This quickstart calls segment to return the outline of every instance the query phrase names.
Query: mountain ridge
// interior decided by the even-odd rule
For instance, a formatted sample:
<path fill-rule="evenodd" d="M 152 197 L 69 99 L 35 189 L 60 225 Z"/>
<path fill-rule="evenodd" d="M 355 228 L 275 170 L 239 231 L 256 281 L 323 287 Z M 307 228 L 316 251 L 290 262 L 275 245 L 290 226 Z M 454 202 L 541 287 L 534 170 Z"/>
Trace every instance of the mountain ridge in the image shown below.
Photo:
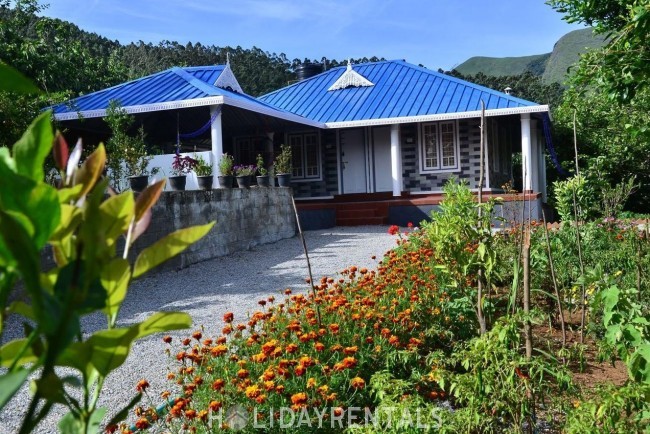
<path fill-rule="evenodd" d="M 513 57 L 497 57 L 473 56 L 457 66 L 455 70 L 466 76 L 474 75 L 481 73 L 490 76 L 510 76 L 523 74 L 529 72 L 537 76 L 541 76 L 544 83 L 564 83 L 568 76 L 570 67 L 578 62 L 580 55 L 588 50 L 604 46 L 606 40 L 604 36 L 594 34 L 592 28 L 586 28 L 572 31 L 562 36 L 554 45 L 552 52 L 533 55 Z"/>

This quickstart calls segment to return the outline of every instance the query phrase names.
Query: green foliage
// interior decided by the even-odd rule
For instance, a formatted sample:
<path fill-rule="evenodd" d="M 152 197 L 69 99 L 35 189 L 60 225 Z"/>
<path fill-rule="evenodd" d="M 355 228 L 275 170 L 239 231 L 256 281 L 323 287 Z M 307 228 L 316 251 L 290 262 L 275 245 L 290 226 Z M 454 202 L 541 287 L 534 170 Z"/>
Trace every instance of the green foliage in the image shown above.
<path fill-rule="evenodd" d="M 207 176 L 212 175 L 212 165 L 207 162 L 203 157 L 199 155 L 194 155 L 194 159 L 196 163 L 194 167 L 194 171 L 197 176 Z"/>
<path fill-rule="evenodd" d="M 591 86 L 595 84 L 611 98 L 620 102 L 628 102 L 634 99 L 638 92 L 648 88 L 650 75 L 650 67 L 647 61 L 650 55 L 650 1 L 644 0 L 548 0 L 547 4 L 565 15 L 564 19 L 571 23 L 583 23 L 594 27 L 596 33 L 610 35 L 607 45 L 602 49 L 589 52 L 581 58 L 580 65 L 576 73 L 575 82 L 580 85 Z"/>
<path fill-rule="evenodd" d="M 522 318 L 501 317 L 488 333 L 461 345 L 446 362 L 447 369 L 439 373 L 441 386 L 450 392 L 459 408 L 457 418 L 465 425 L 463 430 L 467 432 L 500 432 L 506 428 L 514 432 L 519 432 L 524 421 L 534 425 L 536 401 L 543 401 L 555 390 L 569 388 L 571 379 L 555 359 L 543 354 L 527 360 L 520 350 L 522 345 L 520 332 L 523 322 Z"/>
<path fill-rule="evenodd" d="M 234 162 L 234 157 L 231 155 L 226 153 L 221 156 L 218 164 L 219 172 L 220 176 L 231 176 L 235 173 L 233 172 Z"/>
<path fill-rule="evenodd" d="M 577 125 L 578 148 L 581 167 L 586 167 L 591 180 L 598 180 L 604 185 L 614 185 L 623 184 L 634 178 L 638 187 L 634 192 L 633 199 L 628 202 L 627 209 L 639 212 L 647 211 L 650 206 L 650 128 L 650 90 L 640 90 L 629 104 L 619 105 L 613 102 L 603 92 L 591 91 L 580 93 L 574 90 L 567 91 L 563 102 L 554 113 L 554 139 L 558 150 L 573 148 L 573 118 L 575 110 Z M 565 162 L 573 159 L 572 152 L 567 152 L 560 158 Z"/>
<path fill-rule="evenodd" d="M 206 233 L 214 224 L 180 230 L 158 241 L 153 255 L 147 248 L 137 258 L 133 269 L 127 260 L 128 250 L 150 221 L 150 210 L 164 188 L 164 181 L 152 185 L 135 201 L 131 192 L 106 196 L 107 181 L 101 179 L 106 159 L 105 148 L 101 145 L 77 168 L 82 151 L 80 145 L 70 154 L 62 137 L 55 138 L 49 119 L 50 113 L 46 112 L 36 119 L 9 153 L 8 147 L 0 149 L 0 177 L 4 180 L 0 193 L 0 327 L 11 312 L 27 319 L 24 338 L 6 342 L 0 349 L 0 364 L 7 369 L 0 376 L 0 410 L 4 407 L 31 375 L 35 377 L 31 402 L 27 405 L 20 433 L 28 433 L 35 429 L 55 403 L 68 407 L 70 413 L 61 420 L 59 426 L 64 433 L 96 432 L 107 409 L 97 407 L 97 400 L 107 376 L 125 361 L 134 341 L 154 333 L 189 327 L 192 322 L 188 314 L 174 312 L 156 313 L 145 320 L 126 327 L 117 327 L 117 316 L 131 279 L 179 253 Z M 62 187 L 59 191 L 44 182 L 43 164 L 54 144 L 58 168 L 62 171 Z M 108 328 L 88 334 L 81 327 L 81 317 L 103 311 Z M 41 270 L 41 251 L 47 243 L 52 247 L 56 264 L 51 270 Z M 18 280 L 23 281 L 21 301 L 8 302 Z M 77 375 L 62 377 L 59 367 L 73 368 Z M 118 254 L 116 241 L 126 234 L 124 251 Z M 79 389 L 76 393 L 70 394 L 69 387 Z M 79 394 L 84 398 L 79 401 L 74 397 Z M 30 90 L 22 86 L 19 91 Z"/>
<path fill-rule="evenodd" d="M 133 116 L 127 113 L 125 109 L 120 106 L 119 101 L 113 100 L 109 104 L 106 117 L 104 119 L 110 128 L 112 133 L 111 138 L 107 141 L 108 165 L 115 187 L 119 190 L 121 190 L 120 182 L 126 177 L 148 175 L 148 166 L 149 162 L 153 157 L 149 155 L 145 141 L 144 129 L 141 127 L 135 136 L 131 136 L 129 132 L 134 121 Z"/>
<path fill-rule="evenodd" d="M 292 174 L 292 150 L 290 146 L 282 144 L 280 152 L 276 157 L 273 165 L 275 170 L 276 174 Z"/>
<path fill-rule="evenodd" d="M 268 170 L 266 169 L 263 157 L 261 154 L 258 154 L 256 160 L 256 169 L 260 176 L 265 176 L 268 174 Z"/>
<path fill-rule="evenodd" d="M 650 423 L 650 387 L 646 384 L 630 383 L 620 387 L 610 385 L 598 388 L 595 397 L 584 401 L 575 401 L 573 405 L 567 409 L 566 422 L 564 426 L 564 432 L 574 434 L 620 433 L 621 434 L 646 432 Z"/>
<path fill-rule="evenodd" d="M 554 182 L 553 187 L 555 198 L 555 203 L 556 209 L 562 221 L 576 221 L 576 216 L 579 221 L 587 220 L 593 214 L 592 206 L 595 201 L 595 194 L 591 185 L 584 176 L 575 176 L 563 181 L 558 181 Z"/>

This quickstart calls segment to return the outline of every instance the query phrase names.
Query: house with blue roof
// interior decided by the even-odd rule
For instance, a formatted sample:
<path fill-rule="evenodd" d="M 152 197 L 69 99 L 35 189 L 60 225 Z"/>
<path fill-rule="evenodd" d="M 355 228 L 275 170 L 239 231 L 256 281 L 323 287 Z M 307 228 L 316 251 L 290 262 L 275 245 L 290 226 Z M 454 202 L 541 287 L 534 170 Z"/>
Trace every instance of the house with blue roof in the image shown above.
<path fill-rule="evenodd" d="M 439 202 L 443 185 L 452 177 L 467 181 L 471 189 L 478 189 L 480 170 L 481 116 L 483 104 L 485 109 L 485 175 L 483 190 L 488 194 L 503 194 L 502 186 L 512 180 L 515 172 L 524 173 L 519 186 L 535 203 L 533 218 L 538 217 L 546 194 L 543 119 L 548 116 L 548 107 L 399 60 L 335 67 L 257 98 L 246 95 L 228 65 L 174 68 L 84 96 L 54 107 L 54 116 L 73 132 L 90 135 L 97 141 L 106 139 L 108 131 L 102 119 L 111 100 L 118 100 L 124 109 L 136 117 L 136 127 L 143 126 L 149 139 L 169 154 L 178 145 L 184 151 L 210 151 L 215 168 L 224 151 L 234 155 L 237 164 L 253 164 L 258 153 L 270 162 L 282 143 L 289 145 L 293 152 L 292 186 L 303 215 L 319 220 L 343 224 L 417 221 Z M 522 169 L 513 168 L 513 153 L 521 152 Z"/>

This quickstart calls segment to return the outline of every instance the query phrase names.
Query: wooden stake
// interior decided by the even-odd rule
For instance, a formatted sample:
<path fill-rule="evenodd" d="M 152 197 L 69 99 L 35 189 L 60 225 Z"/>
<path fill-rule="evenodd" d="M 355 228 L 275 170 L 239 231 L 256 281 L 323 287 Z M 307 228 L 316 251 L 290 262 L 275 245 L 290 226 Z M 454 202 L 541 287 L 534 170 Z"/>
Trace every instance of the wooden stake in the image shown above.
<path fill-rule="evenodd" d="M 479 225 L 482 225 L 482 200 L 484 176 L 484 159 L 485 137 L 485 104 L 483 100 L 481 100 L 481 120 L 480 129 L 481 133 L 480 140 L 480 171 L 478 187 L 478 215 Z M 481 335 L 485 334 L 487 330 L 486 322 L 482 308 L 483 290 L 483 266 L 479 264 L 478 275 L 477 304 L 477 314 Z"/>
<path fill-rule="evenodd" d="M 566 336 L 565 323 L 563 309 L 560 295 L 556 277 L 552 252 L 546 219 L 544 214 L 542 213 L 546 242 L 552 280 L 556 297 L 557 298 L 558 312 L 560 320 L 562 333 L 562 348 L 566 347 Z"/>
<path fill-rule="evenodd" d="M 319 305 L 316 299 L 317 296 L 314 285 L 314 281 L 312 273 L 312 270 L 307 247 L 306 243 L 301 227 L 298 213 L 295 201 L 293 194 L 292 193 L 291 198 L 293 207 L 300 239 L 302 244 L 307 263 L 309 277 L 311 290 L 314 299 L 319 327 L 322 325 L 320 310 Z"/>

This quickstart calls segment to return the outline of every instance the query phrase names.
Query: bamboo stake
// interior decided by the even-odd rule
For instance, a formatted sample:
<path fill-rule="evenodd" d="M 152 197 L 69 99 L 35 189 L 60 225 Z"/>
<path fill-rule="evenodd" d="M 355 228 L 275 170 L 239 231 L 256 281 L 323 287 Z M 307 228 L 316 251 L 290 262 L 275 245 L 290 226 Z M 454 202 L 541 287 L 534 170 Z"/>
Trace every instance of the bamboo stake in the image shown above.
<path fill-rule="evenodd" d="M 580 344 L 584 344 L 584 337 L 586 318 L 586 287 L 584 281 L 585 273 L 580 234 L 580 226 L 576 193 L 576 185 L 574 184 L 572 191 L 576 233 L 576 239 L 581 277 L 581 319 Z M 574 108 L 573 119 L 573 126 L 574 144 L 575 156 L 576 176 L 578 180 L 580 175 L 579 171 L 578 156 L 577 138 L 576 115 L 576 111 Z"/>
<path fill-rule="evenodd" d="M 293 194 L 291 194 L 291 198 L 297 226 L 307 263 L 309 279 L 310 281 L 311 291 L 314 298 L 314 303 L 316 307 L 317 319 L 318 319 L 319 327 L 322 325 L 320 310 L 319 305 L 316 299 L 317 295 L 315 290 L 313 277 L 312 270 L 307 247 L 305 239 L 301 227 L 298 213 L 295 201 Z"/>
<path fill-rule="evenodd" d="M 527 360 L 531 358 L 533 349 L 532 328 L 529 317 L 530 311 L 530 235 L 530 220 L 531 206 L 530 197 L 533 195 L 529 195 L 528 208 L 528 219 L 522 221 L 523 241 L 522 251 L 523 273 L 523 309 L 526 316 L 524 323 L 524 332 L 526 355 Z M 530 176 L 525 169 L 526 165 L 524 160 L 524 189 L 526 184 L 526 177 Z M 525 207 L 527 202 L 524 199 L 524 215 L 525 213 Z"/>
<path fill-rule="evenodd" d="M 480 171 L 478 187 L 478 221 L 479 225 L 483 225 L 482 218 L 482 201 L 483 193 L 484 171 L 484 159 L 485 137 L 485 104 L 483 100 L 481 100 L 481 119 L 480 130 L 481 134 L 480 139 Z M 483 335 L 487 332 L 487 327 L 482 307 L 483 291 L 483 269 L 482 265 L 479 265 L 478 276 L 477 301 L 477 314 L 480 330 L 480 334 Z"/>
<path fill-rule="evenodd" d="M 552 252 L 548 230 L 546 219 L 544 214 L 542 213 L 546 242 L 552 280 L 557 301 L 562 333 L 562 348 L 566 347 L 566 335 L 564 315 L 558 286 L 556 277 Z"/>

